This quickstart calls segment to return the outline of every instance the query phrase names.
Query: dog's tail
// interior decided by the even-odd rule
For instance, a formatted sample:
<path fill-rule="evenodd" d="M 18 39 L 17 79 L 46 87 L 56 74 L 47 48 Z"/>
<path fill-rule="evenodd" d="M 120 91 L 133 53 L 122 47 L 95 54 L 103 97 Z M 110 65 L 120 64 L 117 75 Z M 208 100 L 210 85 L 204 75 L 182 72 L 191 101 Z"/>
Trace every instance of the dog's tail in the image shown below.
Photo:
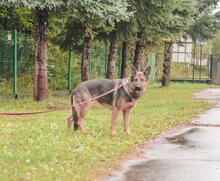
<path fill-rule="evenodd" d="M 78 115 L 75 107 L 73 101 L 74 93 L 73 91 L 71 98 L 72 113 L 72 118 L 74 129 L 75 130 L 77 130 L 79 128 L 78 121 Z"/>

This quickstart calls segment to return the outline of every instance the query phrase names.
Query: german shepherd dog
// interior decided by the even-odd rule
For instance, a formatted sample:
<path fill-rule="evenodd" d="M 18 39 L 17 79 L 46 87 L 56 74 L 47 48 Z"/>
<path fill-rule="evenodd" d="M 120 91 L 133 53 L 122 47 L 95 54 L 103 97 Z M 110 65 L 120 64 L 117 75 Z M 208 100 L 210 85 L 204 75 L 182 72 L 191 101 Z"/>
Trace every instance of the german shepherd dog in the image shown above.
<path fill-rule="evenodd" d="M 84 124 L 83 120 L 86 114 L 90 109 L 93 104 L 95 98 L 97 102 L 104 106 L 112 111 L 111 126 L 111 133 L 113 136 L 116 135 L 116 128 L 117 118 L 121 110 L 123 112 L 124 124 L 124 130 L 127 134 L 131 134 L 129 127 L 129 119 L 132 108 L 136 105 L 137 101 L 142 95 L 148 86 L 151 71 L 151 67 L 147 66 L 143 72 L 137 71 L 133 66 L 131 70 L 131 74 L 130 78 L 126 79 L 108 80 L 110 79 L 96 80 L 91 80 L 83 82 L 77 86 L 73 92 L 71 97 L 72 115 L 67 121 L 68 123 L 68 128 L 72 128 L 74 125 L 74 129 L 80 128 L 81 132 L 85 132 Z M 109 92 L 108 95 L 104 93 Z M 102 97 L 99 95 L 104 95 Z"/>

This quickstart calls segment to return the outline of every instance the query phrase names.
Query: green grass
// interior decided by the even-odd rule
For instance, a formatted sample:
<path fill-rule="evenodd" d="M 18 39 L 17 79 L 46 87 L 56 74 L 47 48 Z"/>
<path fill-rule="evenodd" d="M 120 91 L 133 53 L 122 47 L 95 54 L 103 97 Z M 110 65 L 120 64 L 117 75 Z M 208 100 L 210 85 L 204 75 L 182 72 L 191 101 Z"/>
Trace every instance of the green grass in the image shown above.
<path fill-rule="evenodd" d="M 151 85 L 150 89 L 142 98 L 132 113 L 131 124 L 132 136 L 127 136 L 123 131 L 122 117 L 120 117 L 118 128 L 118 137 L 110 137 L 110 112 L 98 106 L 95 107 L 88 115 L 86 120 L 87 134 L 83 134 L 67 130 L 66 119 L 70 114 L 70 110 L 39 115 L 31 116 L 9 117 L 0 117 L 0 176 L 1 180 L 70 180 L 93 180 L 97 177 L 107 173 L 110 167 L 119 167 L 118 160 L 133 150 L 139 144 L 145 140 L 150 139 L 162 132 L 176 125 L 186 123 L 194 116 L 211 105 L 202 101 L 190 99 L 191 94 L 209 86 L 204 84 L 174 83 L 168 88 L 160 88 L 158 84 Z M 29 98 L 18 100 L 12 100 L 1 98 L 0 105 L 0 112 L 18 111 L 36 111 L 55 108 L 53 106 L 60 107 L 69 103 L 69 96 L 64 97 L 54 97 L 46 102 L 36 103 Z"/>

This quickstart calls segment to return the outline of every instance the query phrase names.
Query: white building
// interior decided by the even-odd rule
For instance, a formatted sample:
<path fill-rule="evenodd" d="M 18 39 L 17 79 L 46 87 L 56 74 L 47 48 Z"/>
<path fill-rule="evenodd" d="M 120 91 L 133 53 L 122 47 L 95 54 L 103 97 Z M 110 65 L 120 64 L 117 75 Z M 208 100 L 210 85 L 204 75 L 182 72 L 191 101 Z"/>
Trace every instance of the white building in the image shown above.
<path fill-rule="evenodd" d="M 172 62 L 188 63 L 192 63 L 192 40 L 190 38 L 184 39 L 182 37 L 178 43 L 174 43 L 173 45 L 172 54 Z"/>
<path fill-rule="evenodd" d="M 193 63 L 197 65 L 204 65 L 204 66 L 208 64 L 208 60 L 206 56 L 204 54 L 200 55 L 200 52 L 197 52 L 197 53 L 194 60 L 193 59 L 193 43 L 191 38 L 185 38 L 187 39 L 182 38 L 178 43 L 174 43 L 173 45 L 172 54 L 172 62 L 177 63 L 182 63 L 193 64 Z M 199 44 L 198 42 L 197 44 Z"/>

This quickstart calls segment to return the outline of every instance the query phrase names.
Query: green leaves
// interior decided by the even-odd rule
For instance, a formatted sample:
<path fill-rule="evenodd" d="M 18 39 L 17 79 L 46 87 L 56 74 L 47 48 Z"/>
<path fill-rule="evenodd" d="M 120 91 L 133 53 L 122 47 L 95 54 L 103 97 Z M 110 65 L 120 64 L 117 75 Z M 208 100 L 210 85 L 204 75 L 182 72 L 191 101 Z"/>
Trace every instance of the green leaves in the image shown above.
<path fill-rule="evenodd" d="M 130 6 L 126 0 L 77 0 L 71 1 L 71 0 L 67 2 L 68 10 L 66 14 L 66 20 L 64 33 L 62 32 L 59 37 L 60 37 L 60 42 L 62 42 L 62 47 L 66 48 L 66 47 L 70 46 L 74 47 L 81 48 L 82 40 L 85 35 L 90 35 L 94 38 L 99 32 L 103 32 L 107 33 L 114 29 L 119 22 L 123 21 L 128 22 L 133 15 L 133 11 L 130 10 Z"/>
<path fill-rule="evenodd" d="M 128 9 L 129 5 L 127 1 L 125 0 L 98 0 L 100 1 L 92 0 L 76 0 L 74 1 L 69 1 L 68 3 L 68 7 L 74 11 L 74 13 L 85 21 L 91 24 L 95 25 L 93 21 L 100 23 L 106 23 L 110 25 L 110 26 L 114 26 L 116 22 L 123 21 L 129 21 L 129 18 L 132 16 L 133 12 L 129 12 Z"/>
<path fill-rule="evenodd" d="M 204 14 L 198 19 L 194 22 L 189 31 L 189 33 L 191 36 L 193 40 L 202 39 L 208 39 L 212 38 L 217 31 L 217 19 L 210 13 L 212 12 L 208 12 Z"/>
<path fill-rule="evenodd" d="M 34 9 L 36 8 L 41 9 L 47 8 L 48 10 L 52 10 L 58 7 L 62 7 L 60 6 L 65 5 L 64 1 L 60 0 L 1 0 L 0 5 L 0 7 L 24 7 Z"/>

